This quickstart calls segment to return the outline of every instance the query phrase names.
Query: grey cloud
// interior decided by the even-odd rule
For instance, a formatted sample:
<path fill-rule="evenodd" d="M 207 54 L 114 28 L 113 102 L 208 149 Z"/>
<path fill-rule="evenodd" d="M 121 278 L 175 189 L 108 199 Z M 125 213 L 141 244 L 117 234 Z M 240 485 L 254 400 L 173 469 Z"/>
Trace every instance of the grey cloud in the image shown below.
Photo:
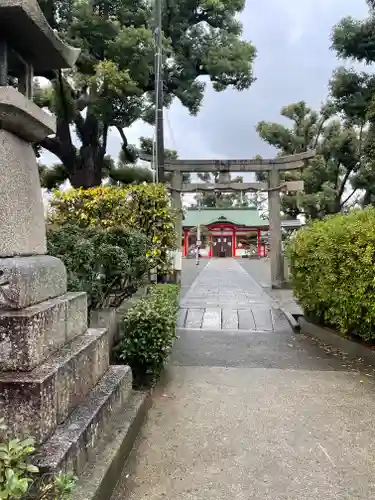
<path fill-rule="evenodd" d="M 330 35 L 333 25 L 346 15 L 362 18 L 367 14 L 366 1 L 340 0 L 287 0 L 289 2 L 249 0 L 241 17 L 244 27 L 244 38 L 252 40 L 258 50 L 255 72 L 257 80 L 249 90 L 241 93 L 230 90 L 220 93 L 214 92 L 211 88 L 207 88 L 204 104 L 197 118 L 183 116 L 177 104 L 172 111 L 174 129 L 181 157 L 196 157 L 200 155 L 207 158 L 207 150 L 213 157 L 238 158 L 252 157 L 258 154 L 271 157 L 275 151 L 259 139 L 254 126 L 261 120 L 279 120 L 279 111 L 282 106 L 304 99 L 311 107 L 318 107 L 326 98 L 328 90 L 328 82 L 334 68 L 340 64 L 335 55 L 330 49 Z M 190 151 L 185 139 L 186 130 L 194 130 L 194 134 L 201 137 L 199 150 Z"/>

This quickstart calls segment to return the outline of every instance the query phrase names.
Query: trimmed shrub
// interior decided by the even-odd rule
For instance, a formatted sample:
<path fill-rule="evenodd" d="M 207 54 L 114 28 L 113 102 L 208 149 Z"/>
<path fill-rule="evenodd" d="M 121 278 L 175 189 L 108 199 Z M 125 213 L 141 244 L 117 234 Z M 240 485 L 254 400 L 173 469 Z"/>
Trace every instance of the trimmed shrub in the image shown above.
<path fill-rule="evenodd" d="M 72 226 L 49 228 L 47 235 L 48 253 L 61 259 L 67 268 L 69 291 L 85 291 L 88 295 L 88 303 L 89 309 L 94 309 L 106 307 L 118 307 L 124 299 L 130 296 L 141 286 L 147 282 L 149 267 L 149 262 L 146 257 L 147 245 L 147 237 L 141 233 L 118 227 L 111 227 L 104 229 L 96 227 L 81 228 Z"/>
<path fill-rule="evenodd" d="M 354 211 L 347 215 L 335 215 L 323 221 L 314 222 L 308 227 L 298 231 L 289 244 L 288 249 L 293 289 L 306 315 L 314 320 L 337 329 L 344 334 L 356 335 L 367 341 L 375 338 L 375 209 L 371 207 L 365 210 Z"/>
<path fill-rule="evenodd" d="M 175 329 L 179 305 L 179 288 L 175 285 L 154 285 L 147 296 L 139 300 L 125 315 L 121 324 L 123 338 L 117 351 L 119 359 L 130 366 L 133 373 L 135 387 L 154 385 L 161 372 L 173 345 L 175 337 Z"/>
<path fill-rule="evenodd" d="M 51 211 L 49 216 L 51 224 L 59 226 L 72 225 L 83 228 L 94 227 L 106 228 L 113 227 L 121 227 L 141 232 L 147 237 L 148 245 L 146 253 L 151 268 L 155 268 L 162 273 L 168 268 L 169 264 L 167 257 L 168 250 L 173 250 L 176 246 L 175 219 L 175 212 L 172 208 L 169 194 L 165 186 L 161 184 L 149 184 L 143 185 L 123 187 L 105 186 L 85 190 L 81 189 L 72 189 L 65 191 L 56 191 L 51 202 Z"/>

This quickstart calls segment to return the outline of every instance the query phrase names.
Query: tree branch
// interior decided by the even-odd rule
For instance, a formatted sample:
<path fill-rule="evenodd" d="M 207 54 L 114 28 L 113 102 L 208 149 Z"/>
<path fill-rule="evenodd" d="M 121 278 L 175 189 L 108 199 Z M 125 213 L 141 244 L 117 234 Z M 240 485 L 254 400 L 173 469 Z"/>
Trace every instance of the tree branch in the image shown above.
<path fill-rule="evenodd" d="M 119 127 L 116 127 L 120 134 L 121 138 L 123 142 L 123 149 L 128 147 L 128 141 L 124 132 L 122 128 L 118 126 Z"/>
<path fill-rule="evenodd" d="M 62 161 L 63 153 L 63 149 L 62 144 L 58 138 L 57 137 L 53 138 L 46 137 L 46 138 L 42 140 L 39 144 L 41 147 L 47 150 L 56 156 Z"/>
<path fill-rule="evenodd" d="M 79 136 L 83 136 L 84 132 L 84 128 L 85 122 L 82 116 L 78 110 L 74 118 L 74 123 L 78 132 Z"/>
<path fill-rule="evenodd" d="M 353 169 L 347 169 L 347 170 L 343 179 L 341 183 L 340 187 L 338 191 L 338 197 L 341 201 L 341 198 L 345 189 L 345 187 L 346 183 L 349 178 L 350 174 L 351 174 Z"/>
<path fill-rule="evenodd" d="M 86 86 L 84 87 L 83 87 L 77 99 L 77 109 L 78 111 L 82 111 L 88 106 L 90 99 L 90 97 L 87 91 L 87 86 Z"/>
<path fill-rule="evenodd" d="M 320 123 L 317 131 L 315 140 L 313 145 L 313 149 L 316 149 L 321 134 L 325 123 L 326 123 L 326 120 L 327 119 L 323 118 Z"/>
<path fill-rule="evenodd" d="M 341 203 L 341 207 L 345 206 L 345 205 L 356 192 L 358 190 L 355 188 L 349 196 Z"/>
<path fill-rule="evenodd" d="M 101 151 L 101 160 L 102 162 L 106 153 L 107 143 L 109 127 L 107 123 L 106 125 L 104 125 L 103 133 L 103 137 Z"/>

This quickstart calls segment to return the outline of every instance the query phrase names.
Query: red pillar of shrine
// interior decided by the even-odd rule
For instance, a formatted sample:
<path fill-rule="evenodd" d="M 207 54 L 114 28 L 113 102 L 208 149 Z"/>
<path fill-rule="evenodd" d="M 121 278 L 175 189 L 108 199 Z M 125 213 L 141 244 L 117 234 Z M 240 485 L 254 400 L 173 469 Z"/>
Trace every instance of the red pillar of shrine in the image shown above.
<path fill-rule="evenodd" d="M 261 255 L 261 232 L 259 228 L 257 231 L 257 252 L 259 258 Z"/>
<path fill-rule="evenodd" d="M 187 256 L 188 244 L 188 240 L 189 230 L 185 229 L 184 232 L 184 239 L 183 256 L 185 257 Z"/>
<path fill-rule="evenodd" d="M 232 257 L 235 257 L 236 255 L 236 228 L 233 228 L 232 241 Z"/>
<path fill-rule="evenodd" d="M 209 239 L 209 257 L 212 258 L 213 249 L 212 248 L 212 234 L 210 234 Z"/>

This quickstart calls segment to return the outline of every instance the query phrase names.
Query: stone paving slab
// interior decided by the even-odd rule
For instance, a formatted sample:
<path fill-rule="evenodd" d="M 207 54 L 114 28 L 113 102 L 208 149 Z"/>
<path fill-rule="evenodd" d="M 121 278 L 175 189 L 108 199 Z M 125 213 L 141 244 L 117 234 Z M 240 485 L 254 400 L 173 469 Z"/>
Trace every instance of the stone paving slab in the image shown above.
<path fill-rule="evenodd" d="M 194 329 L 198 328 L 208 330 L 236 329 L 262 332 L 275 330 L 276 326 L 274 322 L 274 315 L 271 308 L 257 306 L 244 309 L 222 308 L 216 305 L 205 308 L 181 308 L 177 324 L 178 328 Z"/>
<path fill-rule="evenodd" d="M 274 327 L 272 315 L 272 311 L 270 308 L 260 307 L 255 307 L 251 310 L 254 316 L 254 320 L 256 325 L 256 329 L 262 331 L 270 331 L 274 330 Z"/>
<path fill-rule="evenodd" d="M 202 309 L 188 309 L 186 317 L 186 321 L 184 326 L 188 328 L 201 328 L 202 326 L 204 311 L 206 310 Z"/>
<path fill-rule="evenodd" d="M 222 320 L 221 315 L 221 308 L 216 307 L 218 308 L 207 308 L 205 309 L 202 323 L 202 328 L 207 329 L 221 329 Z"/>
<path fill-rule="evenodd" d="M 262 289 L 256 281 L 252 279 L 236 260 L 230 259 L 224 260 L 211 260 L 197 277 L 190 289 L 181 300 L 181 312 L 178 324 L 180 328 L 194 329 L 199 328 L 210 330 L 244 329 L 251 331 L 272 331 L 275 327 L 272 317 L 272 302 L 270 298 Z"/>
<path fill-rule="evenodd" d="M 254 330 L 256 329 L 256 327 L 253 313 L 251 309 L 247 309 L 249 310 L 242 310 L 238 311 L 239 319 L 239 329 Z"/>
<path fill-rule="evenodd" d="M 179 328 L 184 327 L 184 324 L 185 326 L 188 310 L 189 309 L 184 308 L 180 308 L 179 314 L 176 327 Z"/>
<path fill-rule="evenodd" d="M 222 329 L 228 329 L 230 330 L 239 328 L 239 321 L 238 310 L 234 309 L 223 308 L 222 311 Z"/>

